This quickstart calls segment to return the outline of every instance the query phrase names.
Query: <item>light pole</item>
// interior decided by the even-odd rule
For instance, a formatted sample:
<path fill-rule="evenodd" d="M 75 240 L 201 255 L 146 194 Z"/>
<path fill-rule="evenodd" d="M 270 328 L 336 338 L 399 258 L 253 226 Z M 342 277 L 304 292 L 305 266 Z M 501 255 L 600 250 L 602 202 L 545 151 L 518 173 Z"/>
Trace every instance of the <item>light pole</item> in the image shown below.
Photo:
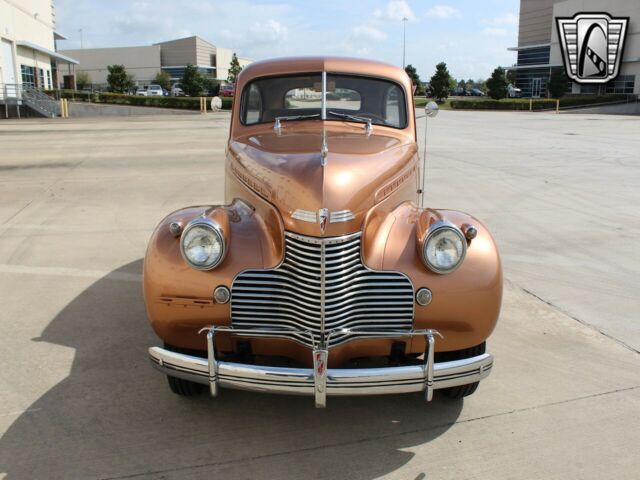
<path fill-rule="evenodd" d="M 404 70 L 406 62 L 405 61 L 406 41 L 406 23 L 408 20 L 407 16 L 402 18 L 403 26 L 403 59 L 402 64 Z"/>
<path fill-rule="evenodd" d="M 81 28 L 79 29 L 80 37 L 80 48 L 83 49 L 83 29 Z"/>

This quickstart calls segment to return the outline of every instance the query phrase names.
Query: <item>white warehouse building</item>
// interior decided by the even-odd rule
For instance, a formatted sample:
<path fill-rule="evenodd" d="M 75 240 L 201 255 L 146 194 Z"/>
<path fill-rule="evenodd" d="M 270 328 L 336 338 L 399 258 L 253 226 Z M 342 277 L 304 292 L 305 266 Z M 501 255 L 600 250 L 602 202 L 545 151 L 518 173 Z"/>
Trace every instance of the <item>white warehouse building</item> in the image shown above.
<path fill-rule="evenodd" d="M 56 39 L 65 39 L 62 35 L 56 32 L 55 12 L 53 0 L 0 0 L 0 86 L 0 98 L 4 98 L 8 92 L 25 87 L 33 87 L 41 89 L 51 89 L 63 86 L 63 79 L 59 74 L 63 65 L 72 66 L 78 63 L 74 58 L 56 52 L 55 43 Z"/>

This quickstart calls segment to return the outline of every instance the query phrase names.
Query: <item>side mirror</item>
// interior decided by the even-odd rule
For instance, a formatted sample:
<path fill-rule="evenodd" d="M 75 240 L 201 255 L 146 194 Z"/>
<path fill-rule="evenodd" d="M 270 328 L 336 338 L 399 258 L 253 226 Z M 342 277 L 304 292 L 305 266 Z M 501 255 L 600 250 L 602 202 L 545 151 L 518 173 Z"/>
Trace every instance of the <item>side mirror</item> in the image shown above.
<path fill-rule="evenodd" d="M 432 101 L 429 101 L 425 107 L 425 113 L 427 117 L 434 117 L 438 114 L 439 108 L 436 102 Z"/>

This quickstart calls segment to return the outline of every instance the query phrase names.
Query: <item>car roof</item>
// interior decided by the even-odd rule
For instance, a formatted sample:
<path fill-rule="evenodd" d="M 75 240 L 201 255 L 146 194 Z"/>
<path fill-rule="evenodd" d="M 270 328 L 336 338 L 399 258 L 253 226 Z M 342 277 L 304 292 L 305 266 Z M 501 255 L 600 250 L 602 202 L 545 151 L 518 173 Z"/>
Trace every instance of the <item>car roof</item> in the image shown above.
<path fill-rule="evenodd" d="M 401 68 L 396 66 L 373 60 L 344 57 L 322 56 L 311 56 L 307 57 L 286 57 L 254 62 L 244 67 L 240 74 L 239 83 L 245 83 L 255 77 L 299 73 L 309 73 L 326 71 L 332 73 L 340 73 L 384 77 L 403 83 L 407 82 L 410 88 L 410 81 L 405 71 Z"/>

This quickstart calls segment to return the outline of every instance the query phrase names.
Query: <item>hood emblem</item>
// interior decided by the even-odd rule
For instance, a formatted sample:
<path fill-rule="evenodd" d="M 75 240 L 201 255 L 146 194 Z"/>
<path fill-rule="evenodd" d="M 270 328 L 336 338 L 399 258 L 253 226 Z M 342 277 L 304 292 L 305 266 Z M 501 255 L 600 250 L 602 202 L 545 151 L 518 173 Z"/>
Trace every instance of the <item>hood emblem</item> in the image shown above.
<path fill-rule="evenodd" d="M 321 232 L 324 233 L 326 228 L 327 222 L 329 218 L 329 213 L 328 209 L 324 208 L 318 210 L 318 218 Z"/>

